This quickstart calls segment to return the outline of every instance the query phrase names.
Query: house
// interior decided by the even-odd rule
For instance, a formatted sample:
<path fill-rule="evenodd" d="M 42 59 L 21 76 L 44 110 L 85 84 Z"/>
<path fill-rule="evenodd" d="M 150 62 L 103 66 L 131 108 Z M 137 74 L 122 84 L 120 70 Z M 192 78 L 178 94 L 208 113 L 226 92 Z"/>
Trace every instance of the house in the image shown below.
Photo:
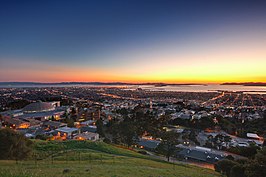
<path fill-rule="evenodd" d="M 257 135 L 258 134 L 252 133 L 247 133 L 247 137 L 253 139 L 260 139 L 262 138 Z"/>
<path fill-rule="evenodd" d="M 205 111 L 199 111 L 199 112 L 193 115 L 192 114 L 192 119 L 200 119 L 204 117 L 207 117 L 211 114 L 209 114 Z"/>
<path fill-rule="evenodd" d="M 95 126 L 82 126 L 81 128 L 80 126 L 80 131 L 83 132 L 89 132 L 96 133 L 97 131 L 97 127 Z"/>
<path fill-rule="evenodd" d="M 80 122 L 80 126 L 84 126 L 95 125 L 95 122 L 97 121 L 93 120 L 86 120 L 88 121 Z"/>
<path fill-rule="evenodd" d="M 95 141 L 99 140 L 99 134 L 97 133 L 88 132 L 84 132 L 82 133 L 77 135 L 73 137 L 73 139 L 78 140 L 88 140 Z"/>
<path fill-rule="evenodd" d="M 156 140 L 145 139 L 141 138 L 137 143 L 137 145 L 141 148 L 152 151 L 154 151 L 160 143 L 160 141 Z"/>
<path fill-rule="evenodd" d="M 171 114 L 172 116 L 171 120 L 172 119 L 173 120 L 178 118 L 181 119 L 187 120 L 192 119 L 192 115 L 193 116 L 195 112 L 190 110 L 184 109 L 183 109 L 179 112 Z"/>
<path fill-rule="evenodd" d="M 67 124 L 65 123 L 63 123 L 55 121 L 44 121 L 42 125 L 43 127 L 51 129 L 55 129 L 67 126 Z"/>
<path fill-rule="evenodd" d="M 214 163 L 225 158 L 227 155 L 222 152 L 218 151 L 215 151 L 211 149 L 203 147 L 196 146 L 194 147 L 189 147 L 181 145 L 177 145 L 177 147 L 182 149 L 181 151 L 177 153 L 177 156 L 182 158 L 186 160 L 201 161 L 201 162 Z"/>
<path fill-rule="evenodd" d="M 30 127 L 30 123 L 16 118 L 12 118 L 7 116 L 3 116 L 1 119 L 2 123 L 4 126 L 8 126 L 14 129 L 25 129 Z"/>
<path fill-rule="evenodd" d="M 37 135 L 46 135 L 46 132 L 44 128 L 38 127 L 31 127 L 28 129 L 27 130 L 25 133 L 25 136 L 29 138 L 36 138 Z"/>
<path fill-rule="evenodd" d="M 262 146 L 264 142 L 264 138 L 257 135 L 258 134 L 251 133 L 247 133 L 248 141 L 246 142 L 250 143 L 254 143 L 258 146 Z"/>
<path fill-rule="evenodd" d="M 26 122 L 29 122 L 30 123 L 30 127 L 39 127 L 42 123 L 42 122 L 33 118 L 28 118 L 30 119 L 20 119 Z"/>
<path fill-rule="evenodd" d="M 71 138 L 77 134 L 78 133 L 78 129 L 76 128 L 65 127 L 61 127 L 57 129 L 56 128 L 55 133 L 56 131 L 58 136 L 62 136 L 67 138 Z"/>

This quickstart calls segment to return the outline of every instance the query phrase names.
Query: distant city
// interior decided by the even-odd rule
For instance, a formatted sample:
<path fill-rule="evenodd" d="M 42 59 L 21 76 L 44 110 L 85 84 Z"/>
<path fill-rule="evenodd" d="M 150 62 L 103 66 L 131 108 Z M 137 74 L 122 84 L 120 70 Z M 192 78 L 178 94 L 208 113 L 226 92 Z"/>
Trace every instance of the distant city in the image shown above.
<path fill-rule="evenodd" d="M 126 86 L 104 86 L 41 87 L 9 88 L 0 88 L 1 128 L 9 127 L 31 139 L 60 140 L 81 140 L 102 141 L 119 145 L 127 144 L 127 146 L 146 150 L 152 153 L 164 153 L 158 148 L 164 141 L 162 132 L 173 132 L 177 138 L 172 142 L 176 150 L 167 157 L 202 167 L 214 169 L 213 164 L 230 156 L 235 159 L 245 159 L 255 154 L 245 153 L 246 149 L 252 148 L 259 149 L 264 145 L 265 131 L 263 127 L 266 113 L 266 94 L 250 93 L 235 91 L 190 92 L 167 91 L 143 89 L 139 87 L 130 89 Z M 126 135 L 121 126 L 128 126 L 125 122 L 132 122 L 130 126 L 135 126 L 133 134 Z M 158 158 L 162 158 L 153 154 Z"/>

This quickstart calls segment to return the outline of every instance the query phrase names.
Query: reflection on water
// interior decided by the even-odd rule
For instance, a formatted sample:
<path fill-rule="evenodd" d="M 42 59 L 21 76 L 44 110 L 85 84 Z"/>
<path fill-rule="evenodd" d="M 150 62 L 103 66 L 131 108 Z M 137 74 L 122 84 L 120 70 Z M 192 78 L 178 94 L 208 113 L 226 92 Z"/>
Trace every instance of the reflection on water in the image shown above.
<path fill-rule="evenodd" d="M 183 85 L 167 86 L 157 87 L 149 85 L 142 85 L 144 86 L 139 86 L 140 88 L 145 89 L 156 91 L 178 91 L 183 92 L 203 92 L 222 91 L 226 91 L 243 92 L 251 94 L 257 93 L 260 94 L 266 94 L 266 87 L 260 86 L 251 86 L 233 85 Z"/>

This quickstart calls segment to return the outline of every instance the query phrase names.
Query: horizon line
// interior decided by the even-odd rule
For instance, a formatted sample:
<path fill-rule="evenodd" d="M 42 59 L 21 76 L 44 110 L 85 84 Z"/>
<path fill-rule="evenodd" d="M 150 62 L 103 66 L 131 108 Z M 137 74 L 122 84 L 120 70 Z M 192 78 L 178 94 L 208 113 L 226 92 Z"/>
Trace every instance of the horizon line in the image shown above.
<path fill-rule="evenodd" d="M 82 84 L 90 83 L 107 84 L 131 84 L 135 85 L 142 84 L 156 84 L 175 85 L 197 85 L 216 84 L 266 84 L 266 82 L 261 81 L 257 82 L 253 82 L 249 81 L 241 82 L 204 82 L 199 83 L 197 82 L 160 82 L 132 82 L 114 81 L 107 82 L 105 81 L 67 81 L 51 82 L 33 81 L 0 81 L 0 83 L 24 83 L 31 84 L 29 83 L 36 84 L 73 84 L 77 83 Z"/>

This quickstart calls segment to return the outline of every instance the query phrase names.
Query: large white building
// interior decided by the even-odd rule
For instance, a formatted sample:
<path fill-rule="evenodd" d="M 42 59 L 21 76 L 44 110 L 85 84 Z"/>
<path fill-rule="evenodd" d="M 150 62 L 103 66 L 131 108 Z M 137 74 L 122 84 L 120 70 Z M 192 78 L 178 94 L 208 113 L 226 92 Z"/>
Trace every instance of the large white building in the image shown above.
<path fill-rule="evenodd" d="M 18 128 L 23 124 L 23 127 L 23 128 L 28 127 L 22 123 L 28 122 L 28 126 L 29 126 L 35 123 L 35 125 L 37 121 L 43 121 L 51 119 L 59 120 L 62 116 L 69 109 L 66 107 L 60 107 L 60 102 L 45 102 L 37 101 L 39 102 L 34 102 L 26 106 L 22 109 L 2 112 L 0 113 L 2 116 L 2 123 L 6 126 L 10 126 L 13 128 Z"/>

